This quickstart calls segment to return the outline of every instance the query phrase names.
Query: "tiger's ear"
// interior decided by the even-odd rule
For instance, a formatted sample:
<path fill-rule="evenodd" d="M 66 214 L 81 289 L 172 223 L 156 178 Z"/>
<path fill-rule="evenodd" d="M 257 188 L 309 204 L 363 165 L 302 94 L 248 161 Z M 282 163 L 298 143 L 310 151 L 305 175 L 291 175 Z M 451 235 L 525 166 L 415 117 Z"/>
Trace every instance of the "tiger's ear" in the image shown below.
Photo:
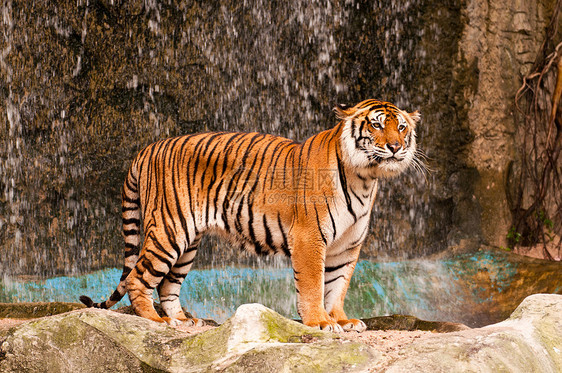
<path fill-rule="evenodd" d="M 421 113 L 417 110 L 413 112 L 408 114 L 413 121 L 415 125 L 417 123 L 421 120 Z"/>
<path fill-rule="evenodd" d="M 354 108 L 344 104 L 338 104 L 337 106 L 333 108 L 333 110 L 336 114 L 337 118 L 343 120 L 354 115 L 356 110 Z"/>

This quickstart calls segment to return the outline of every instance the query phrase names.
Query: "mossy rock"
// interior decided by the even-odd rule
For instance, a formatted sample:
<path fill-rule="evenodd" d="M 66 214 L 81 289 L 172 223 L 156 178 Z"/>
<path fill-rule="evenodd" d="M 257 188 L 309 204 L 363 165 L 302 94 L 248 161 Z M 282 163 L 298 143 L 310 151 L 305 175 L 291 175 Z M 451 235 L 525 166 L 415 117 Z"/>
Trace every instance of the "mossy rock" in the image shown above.
<path fill-rule="evenodd" d="M 363 320 L 367 326 L 367 330 L 397 330 L 412 331 L 416 330 L 437 332 L 442 333 L 451 332 L 469 329 L 466 325 L 458 323 L 421 320 L 414 316 L 402 315 L 393 315 L 389 316 L 384 316 L 369 318 Z"/>
<path fill-rule="evenodd" d="M 289 320 L 263 306 L 254 304 L 240 307 L 234 315 L 221 326 L 196 335 L 192 335 L 142 318 L 106 310 L 89 308 L 31 321 L 1 332 L 0 337 L 0 372 L 97 372 L 102 371 L 125 372 L 201 372 L 210 370 L 256 372 L 298 369 L 305 372 L 324 371 L 361 371 L 366 369 L 382 355 L 363 344 L 340 339 L 338 335 L 317 330 Z"/>
<path fill-rule="evenodd" d="M 30 319 L 55 315 L 79 309 L 85 308 L 84 304 L 77 303 L 55 302 L 22 302 L 18 303 L 0 303 L 0 318 Z"/>

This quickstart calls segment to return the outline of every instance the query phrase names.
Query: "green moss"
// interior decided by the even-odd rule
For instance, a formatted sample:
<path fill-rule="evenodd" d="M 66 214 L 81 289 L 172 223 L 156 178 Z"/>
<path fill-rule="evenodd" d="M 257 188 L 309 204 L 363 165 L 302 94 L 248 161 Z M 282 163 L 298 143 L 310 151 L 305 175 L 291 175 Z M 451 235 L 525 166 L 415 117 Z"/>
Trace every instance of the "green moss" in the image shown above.
<path fill-rule="evenodd" d="M 236 361 L 233 365 L 224 370 L 231 373 L 238 372 L 266 372 L 283 371 L 312 373 L 317 372 L 333 372 L 346 371 L 352 368 L 358 368 L 374 362 L 380 355 L 359 343 L 335 341 L 331 342 L 321 342 L 313 344 L 291 344 L 266 346 L 254 349 L 246 353 Z"/>
<path fill-rule="evenodd" d="M 227 352 L 228 339 L 230 335 L 229 331 L 230 327 L 228 322 L 218 328 L 209 330 L 191 337 L 182 340 L 178 352 L 184 360 L 189 362 L 192 366 L 207 366 L 211 364 L 215 361 L 225 356 Z"/>
<path fill-rule="evenodd" d="M 270 340 L 277 341 L 283 343 L 294 343 L 303 342 L 310 339 L 317 340 L 335 339 L 339 338 L 337 335 L 321 331 L 288 319 L 271 310 L 267 310 L 261 314 L 261 320 L 266 329 L 267 334 L 265 337 Z"/>
<path fill-rule="evenodd" d="M 538 319 L 535 324 L 535 336 L 544 347 L 547 353 L 554 363 L 558 370 L 562 371 L 562 322 L 557 322 L 551 318 Z"/>

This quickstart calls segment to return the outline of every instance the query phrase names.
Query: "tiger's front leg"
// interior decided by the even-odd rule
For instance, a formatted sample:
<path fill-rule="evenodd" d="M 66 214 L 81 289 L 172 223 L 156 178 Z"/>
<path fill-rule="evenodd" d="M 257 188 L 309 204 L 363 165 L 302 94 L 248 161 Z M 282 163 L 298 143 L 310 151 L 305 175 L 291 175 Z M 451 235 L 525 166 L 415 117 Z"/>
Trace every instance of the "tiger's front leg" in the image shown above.
<path fill-rule="evenodd" d="M 326 258 L 326 262 L 324 282 L 325 306 L 329 316 L 341 326 L 346 331 L 353 331 L 362 332 L 366 330 L 366 326 L 363 321 L 356 319 L 348 319 L 344 310 L 344 303 L 347 290 L 359 256 L 361 245 L 348 249 L 336 255 L 331 256 L 328 254 Z"/>
<path fill-rule="evenodd" d="M 316 238 L 314 232 L 300 231 L 296 228 L 293 249 L 291 255 L 292 264 L 294 272 L 296 290 L 297 294 L 297 308 L 304 324 L 313 327 L 318 327 L 323 330 L 338 332 L 342 332 L 343 328 L 335 321 L 330 317 L 324 307 L 324 263 L 326 247 L 321 238 Z"/>

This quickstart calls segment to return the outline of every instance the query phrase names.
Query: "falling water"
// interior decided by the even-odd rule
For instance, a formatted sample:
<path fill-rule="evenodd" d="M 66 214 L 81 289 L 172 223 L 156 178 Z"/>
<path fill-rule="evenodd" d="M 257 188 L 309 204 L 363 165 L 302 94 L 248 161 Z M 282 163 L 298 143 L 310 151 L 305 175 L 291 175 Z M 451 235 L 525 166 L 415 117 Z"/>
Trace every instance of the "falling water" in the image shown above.
<path fill-rule="evenodd" d="M 315 1 L 295 0 L 285 3 L 262 0 L 238 2 L 182 2 L 77 0 L 71 3 L 6 0 L 1 3 L 0 92 L 0 262 L 3 288 L 16 293 L 12 301 L 27 299 L 18 291 L 16 275 L 70 276 L 122 265 L 123 242 L 120 233 L 120 189 L 131 158 L 144 146 L 156 140 L 178 134 L 212 130 L 261 131 L 300 140 L 337 124 L 331 108 L 338 103 L 353 104 L 370 97 L 391 101 L 408 110 L 420 109 L 425 117 L 419 129 L 420 147 L 433 159 L 429 176 L 413 172 L 384 183 L 373 213 L 372 228 L 362 257 L 419 258 L 442 250 L 455 241 L 458 225 L 450 205 L 464 198 L 458 187 L 464 178 L 457 150 L 465 139 L 452 108 L 461 105 L 451 92 L 452 63 L 462 26 L 459 4 L 435 9 L 433 0 L 374 1 Z M 213 238 L 204 241 L 196 264 L 201 271 L 235 264 L 240 255 Z M 394 267 L 381 265 L 380 271 L 405 274 Z M 109 295 L 116 281 L 112 279 L 99 298 Z M 459 140 L 453 144 L 445 138 L 454 131 Z M 428 272 L 439 272 L 439 266 L 429 267 Z M 284 261 L 277 270 L 288 270 Z M 424 281 L 411 279 L 418 286 Z"/>
<path fill-rule="evenodd" d="M 79 1 L 65 5 L 37 1 L 32 9 L 17 1 L 2 2 L 2 104 L 0 152 L 0 237 L 4 258 L 0 264 L 2 272 L 16 274 L 75 274 L 121 263 L 122 249 L 119 218 L 120 187 L 130 161 L 137 151 L 154 140 L 177 134 L 211 130 L 260 131 L 302 140 L 337 123 L 331 109 L 337 103 L 354 103 L 369 97 L 384 98 L 410 110 L 421 109 L 426 117 L 420 131 L 421 146 L 430 156 L 434 151 L 426 141 L 428 131 L 440 125 L 429 108 L 441 99 L 431 88 L 420 84 L 428 74 L 435 74 L 435 56 L 426 59 L 427 34 L 438 39 L 437 26 L 426 17 L 429 5 L 423 1 L 404 1 L 391 3 L 304 1 L 280 4 L 263 1 L 222 4 L 183 3 L 178 5 L 150 1 L 125 3 Z M 433 174 L 426 183 L 424 176 L 413 171 L 399 179 L 385 182 L 373 216 L 372 234 L 364 251 L 365 256 L 417 257 L 443 249 L 449 224 L 439 191 L 443 189 Z M 209 251 L 212 243 L 202 245 Z"/>

